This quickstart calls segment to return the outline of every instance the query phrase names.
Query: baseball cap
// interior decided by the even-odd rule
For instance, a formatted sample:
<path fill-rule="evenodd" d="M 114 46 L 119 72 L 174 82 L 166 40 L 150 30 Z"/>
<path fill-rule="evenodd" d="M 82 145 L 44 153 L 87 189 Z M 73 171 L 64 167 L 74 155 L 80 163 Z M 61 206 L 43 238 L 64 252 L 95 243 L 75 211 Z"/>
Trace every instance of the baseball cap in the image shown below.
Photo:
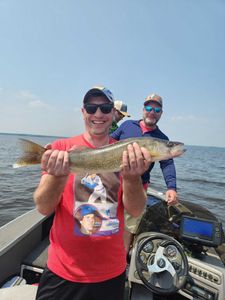
<path fill-rule="evenodd" d="M 159 95 L 155 94 L 150 94 L 152 95 L 149 95 L 145 98 L 144 105 L 148 103 L 149 102 L 157 102 L 161 107 L 163 106 L 163 102 L 161 97 Z"/>
<path fill-rule="evenodd" d="M 88 98 L 94 94 L 97 93 L 99 93 L 106 97 L 109 101 L 110 102 L 114 102 L 114 97 L 112 93 L 108 88 L 101 86 L 95 86 L 91 88 L 85 95 L 83 101 L 83 103 L 87 103 L 88 102 Z"/>
<path fill-rule="evenodd" d="M 80 208 L 80 216 L 83 217 L 86 215 L 90 214 L 94 214 L 102 219 L 105 219 L 99 212 L 96 207 L 95 207 L 91 205 L 82 205 Z"/>
<path fill-rule="evenodd" d="M 130 114 L 128 114 L 127 109 L 127 105 L 122 102 L 122 101 L 117 100 L 115 101 L 114 102 L 114 106 L 116 109 L 117 110 L 122 114 L 125 116 L 130 117 Z"/>

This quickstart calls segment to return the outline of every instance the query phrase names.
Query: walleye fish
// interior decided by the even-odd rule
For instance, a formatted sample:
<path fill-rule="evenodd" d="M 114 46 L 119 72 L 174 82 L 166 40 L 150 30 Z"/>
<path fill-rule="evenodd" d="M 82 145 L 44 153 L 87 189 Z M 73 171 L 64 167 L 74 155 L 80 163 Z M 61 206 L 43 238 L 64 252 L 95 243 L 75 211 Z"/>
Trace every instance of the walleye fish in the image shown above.
<path fill-rule="evenodd" d="M 183 143 L 163 140 L 162 139 L 146 137 L 142 137 L 138 138 L 128 138 L 109 145 L 94 149 L 82 147 L 69 151 L 69 163 L 71 172 L 76 173 L 82 173 L 86 172 L 91 173 L 98 173 L 115 172 L 119 171 L 122 160 L 123 151 L 126 150 L 128 145 L 137 142 L 141 147 L 145 147 L 149 152 L 153 161 L 158 161 L 173 158 L 182 155 L 186 151 Z M 41 162 L 41 158 L 46 149 L 43 147 L 31 141 L 24 139 L 20 139 L 20 141 L 23 151 L 22 155 L 13 166 L 15 168 L 42 163 Z"/>

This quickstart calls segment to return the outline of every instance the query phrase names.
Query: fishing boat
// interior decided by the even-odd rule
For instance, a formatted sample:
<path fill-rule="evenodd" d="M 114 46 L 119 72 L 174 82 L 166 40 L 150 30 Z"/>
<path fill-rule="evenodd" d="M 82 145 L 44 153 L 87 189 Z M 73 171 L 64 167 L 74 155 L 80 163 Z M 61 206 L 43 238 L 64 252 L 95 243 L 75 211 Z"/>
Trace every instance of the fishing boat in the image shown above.
<path fill-rule="evenodd" d="M 211 212 L 195 203 L 181 199 L 177 205 L 168 207 L 165 201 L 165 194 L 149 188 L 148 193 L 147 209 L 140 223 L 127 259 L 127 276 L 125 300 L 174 299 L 182 299 L 225 300 L 225 243 L 222 225 Z M 37 210 L 33 209 L 0 228 L 0 300 L 20 300 L 35 299 L 38 283 L 41 275 L 46 264 L 49 241 L 49 232 L 55 215 L 51 215 L 46 217 L 39 214 Z"/>

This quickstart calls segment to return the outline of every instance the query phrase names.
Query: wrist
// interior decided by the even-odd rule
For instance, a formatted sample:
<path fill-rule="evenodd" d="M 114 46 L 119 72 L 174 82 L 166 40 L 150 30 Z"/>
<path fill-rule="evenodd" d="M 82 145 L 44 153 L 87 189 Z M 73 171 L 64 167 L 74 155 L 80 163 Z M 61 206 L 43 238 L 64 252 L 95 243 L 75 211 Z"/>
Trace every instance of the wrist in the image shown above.
<path fill-rule="evenodd" d="M 140 176 L 135 176 L 129 175 L 131 176 L 127 176 L 123 177 L 123 183 L 127 185 L 134 185 L 141 184 L 142 186 L 142 181 Z"/>
<path fill-rule="evenodd" d="M 56 186 L 56 185 L 58 186 L 65 185 L 68 179 L 68 175 L 63 175 L 59 176 L 48 174 L 47 173 L 48 179 L 49 184 Z"/>

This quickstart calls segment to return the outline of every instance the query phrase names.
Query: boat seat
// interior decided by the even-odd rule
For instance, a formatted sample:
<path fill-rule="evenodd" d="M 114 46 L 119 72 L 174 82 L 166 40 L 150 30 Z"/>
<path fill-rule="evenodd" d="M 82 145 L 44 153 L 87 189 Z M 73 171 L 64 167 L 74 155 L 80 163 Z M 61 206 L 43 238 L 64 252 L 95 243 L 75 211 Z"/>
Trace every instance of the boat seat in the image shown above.
<path fill-rule="evenodd" d="M 21 285 L 17 286 L 4 288 L 0 289 L 0 299 L 3 300 L 35 300 L 37 291 L 37 287 L 38 286 L 25 284 L 26 285 Z"/>
<path fill-rule="evenodd" d="M 38 273 L 42 273 L 46 265 L 47 261 L 48 254 L 49 238 L 47 237 L 33 250 L 28 255 L 22 262 L 21 269 L 21 276 L 24 277 L 24 270 L 30 270 Z"/>

